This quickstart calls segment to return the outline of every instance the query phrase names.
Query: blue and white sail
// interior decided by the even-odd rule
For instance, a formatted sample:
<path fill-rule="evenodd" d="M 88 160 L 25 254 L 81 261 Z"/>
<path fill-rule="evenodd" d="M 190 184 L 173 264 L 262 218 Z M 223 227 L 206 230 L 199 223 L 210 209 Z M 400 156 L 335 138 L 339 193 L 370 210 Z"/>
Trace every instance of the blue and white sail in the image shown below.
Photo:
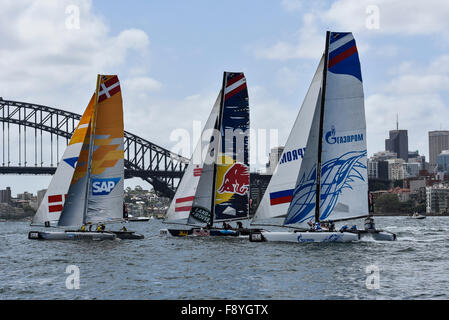
<path fill-rule="evenodd" d="M 356 45 L 352 33 L 343 33 L 331 32 L 329 38 L 326 77 L 326 89 L 321 88 L 321 92 L 315 108 L 314 119 L 310 130 L 304 158 L 299 173 L 293 195 L 284 224 L 298 224 L 304 226 L 315 217 L 318 152 L 321 152 L 320 206 L 319 221 L 333 220 L 331 221 L 359 218 L 368 216 L 368 193 L 366 127 L 363 86 L 359 58 Z M 324 92 L 324 109 L 322 129 L 322 148 L 318 151 L 320 131 L 321 101 Z"/>

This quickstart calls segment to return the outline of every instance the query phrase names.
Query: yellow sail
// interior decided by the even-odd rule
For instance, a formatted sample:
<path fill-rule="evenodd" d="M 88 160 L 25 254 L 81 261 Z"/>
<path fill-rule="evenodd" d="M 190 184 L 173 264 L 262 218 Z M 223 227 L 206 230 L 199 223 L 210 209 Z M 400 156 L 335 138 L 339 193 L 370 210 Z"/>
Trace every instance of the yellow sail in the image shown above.
<path fill-rule="evenodd" d="M 124 173 L 124 131 L 122 98 L 119 80 L 116 75 L 98 75 L 96 89 L 92 105 L 88 104 L 92 109 L 90 118 L 82 121 L 86 129 L 82 147 L 63 211 L 59 225 L 74 226 L 90 223 L 94 223 L 114 221 L 119 221 L 123 219 Z M 80 135 L 77 139 L 83 139 Z"/>
<path fill-rule="evenodd" d="M 124 174 L 124 134 L 123 107 L 121 91 L 119 79 L 116 75 L 99 75 L 97 83 L 97 103 L 94 111 L 93 142 L 90 177 L 90 190 L 88 198 L 88 205 L 86 221 L 91 223 L 100 222 L 105 222 L 113 220 L 121 220 L 123 216 Z"/>

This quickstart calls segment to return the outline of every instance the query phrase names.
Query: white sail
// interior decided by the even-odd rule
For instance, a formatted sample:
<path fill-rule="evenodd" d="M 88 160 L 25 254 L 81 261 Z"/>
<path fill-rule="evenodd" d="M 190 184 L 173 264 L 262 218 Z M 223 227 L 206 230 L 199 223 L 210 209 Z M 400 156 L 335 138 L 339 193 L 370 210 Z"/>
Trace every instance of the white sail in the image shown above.
<path fill-rule="evenodd" d="M 219 131 L 215 130 L 211 137 L 209 144 L 208 151 L 205 158 L 200 178 L 197 187 L 188 219 L 188 224 L 205 223 L 209 224 L 212 218 L 212 209 L 213 195 L 212 190 L 215 177 L 215 172 L 214 167 L 217 159 L 218 149 L 221 140 L 220 138 Z M 219 100 L 219 105 L 221 105 L 221 96 Z M 214 122 L 214 128 L 218 125 Z"/>
<path fill-rule="evenodd" d="M 205 145 L 205 141 L 203 141 L 206 135 L 211 133 L 218 118 L 221 98 L 221 91 L 220 91 L 213 108 L 204 126 L 200 139 L 197 143 L 189 163 L 180 182 L 173 199 L 167 211 L 165 219 L 166 222 L 175 221 L 180 221 L 185 220 L 188 218 L 193 202 L 193 201 L 204 165 L 203 152 Z M 207 146 L 208 148 L 209 141 L 207 141 Z"/>
<path fill-rule="evenodd" d="M 292 129 L 287 140 L 284 150 L 267 188 L 254 216 L 252 223 L 257 223 L 262 220 L 285 216 L 289 207 L 297 180 L 298 175 L 305 153 L 307 141 L 322 82 L 324 59 L 324 55 L 318 66 L 298 114 Z"/>
<path fill-rule="evenodd" d="M 75 171 L 72 177 L 68 191 L 66 200 L 64 204 L 62 212 L 58 222 L 58 226 L 66 227 L 70 226 L 74 227 L 78 227 L 84 224 L 84 211 L 86 199 L 86 191 L 88 184 L 88 177 L 87 173 L 89 153 L 89 148 L 90 144 L 93 118 L 89 123 L 80 154 L 79 158 L 76 164 Z"/>
<path fill-rule="evenodd" d="M 316 196 L 316 169 L 318 150 L 319 132 L 320 112 L 320 108 L 322 96 L 320 90 L 318 98 L 315 104 L 315 111 L 313 117 L 312 124 L 309 131 L 306 147 L 307 151 L 302 162 L 295 185 L 291 202 L 290 202 L 284 224 L 288 224 L 297 223 L 304 226 L 314 217 Z"/>
<path fill-rule="evenodd" d="M 360 69 L 360 64 L 354 38 L 351 33 L 337 33 L 331 32 L 330 37 L 328 67 L 326 81 L 322 137 L 321 160 L 320 200 L 319 220 L 340 220 L 368 216 L 368 191 L 366 157 L 366 125 L 365 118 L 363 88 Z M 320 113 L 321 105 L 317 104 L 312 130 L 306 147 L 307 151 L 306 156 L 302 163 L 292 201 L 284 224 L 298 224 L 303 225 L 314 218 L 315 214 L 316 188 L 316 171 L 318 148 L 318 137 L 319 132 L 315 132 Z"/>
<path fill-rule="evenodd" d="M 39 207 L 32 221 L 31 225 L 45 225 L 45 223 L 50 223 L 50 225 L 55 225 L 59 220 L 76 165 L 78 161 L 85 137 L 87 133 L 95 100 L 94 101 L 95 95 L 93 95 L 90 102 L 78 124 L 75 130 L 59 164 Z"/>

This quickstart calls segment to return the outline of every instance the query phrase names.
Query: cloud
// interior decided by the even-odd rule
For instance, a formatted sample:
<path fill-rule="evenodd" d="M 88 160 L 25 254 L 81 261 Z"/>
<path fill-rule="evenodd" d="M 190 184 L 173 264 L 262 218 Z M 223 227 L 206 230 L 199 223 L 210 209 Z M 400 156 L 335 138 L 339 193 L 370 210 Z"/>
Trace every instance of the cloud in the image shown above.
<path fill-rule="evenodd" d="M 0 44 L 0 95 L 5 99 L 22 101 L 54 106 L 81 114 L 95 89 L 97 74 L 118 74 L 121 81 L 124 96 L 137 93 L 157 91 L 163 86 L 148 73 L 147 63 L 150 42 L 146 32 L 134 28 L 126 29 L 111 33 L 109 25 L 113 24 L 94 12 L 91 0 L 34 1 L 30 0 L 3 0 L 0 15 L 0 36 L 3 40 Z M 15 192 L 24 190 L 35 191 L 48 185 L 49 177 L 14 177 L 14 179 L 1 179 L 0 188 L 11 185 Z M 18 165 L 17 126 L 11 125 L 11 165 Z M 79 12 L 79 28 L 75 25 L 67 26 L 67 19 L 71 18 L 73 11 L 65 10 L 71 6 Z M 51 165 L 49 147 L 44 152 L 44 165 Z M 65 149 L 65 140 L 59 138 L 59 157 Z M 28 165 L 34 165 L 34 155 L 28 155 Z M 50 142 L 49 135 L 44 134 L 44 146 Z M 125 113 L 126 118 L 127 101 L 124 97 Z M 33 144 L 33 139 L 27 139 L 27 145 Z M 141 122 L 141 126 L 148 127 L 148 123 Z M 59 160 L 54 155 L 53 165 Z M 24 154 L 22 153 L 22 166 L 24 163 Z M 34 150 L 32 145 L 28 150 Z"/>
<path fill-rule="evenodd" d="M 254 51 L 255 56 L 259 58 L 264 58 L 274 60 L 283 60 L 303 58 L 310 59 L 315 59 L 321 55 L 324 49 L 324 43 L 322 34 L 320 34 L 317 27 L 316 18 L 315 14 L 305 14 L 303 18 L 303 25 L 294 37 L 296 40 L 292 42 L 280 41 L 273 45 L 262 48 L 256 48 Z"/>
<path fill-rule="evenodd" d="M 110 74 L 119 74 L 120 80 L 124 79 L 124 64 L 130 64 L 128 60 L 130 54 L 145 58 L 149 45 L 149 39 L 144 31 L 136 29 L 126 29 L 116 35 L 110 34 L 109 27 L 103 19 L 92 12 L 92 2 L 87 0 L 41 1 L 23 1 L 3 1 L 0 16 L 0 35 L 4 41 L 0 45 L 0 67 L 2 71 L 0 82 L 3 97 L 53 105 L 64 105 L 74 111 L 81 113 L 95 87 L 95 81 L 97 73 Z M 75 5 L 79 10 L 79 28 L 67 28 L 66 21 L 69 17 L 65 9 L 70 5 Z"/>
<path fill-rule="evenodd" d="M 374 12 L 369 9 L 375 6 L 378 8 L 379 18 L 379 28 L 375 32 L 391 34 L 421 35 L 432 34 L 438 32 L 445 32 L 449 26 L 449 3 L 445 1 L 433 0 L 424 1 L 418 0 L 400 1 L 402 0 L 340 0 L 333 3 L 329 9 L 320 15 L 322 21 L 332 25 L 343 30 L 350 30 L 353 32 L 367 32 L 372 31 L 367 28 L 367 19 L 368 21 Z"/>
<path fill-rule="evenodd" d="M 316 59 L 324 50 L 324 31 L 328 29 L 341 31 L 350 30 L 358 35 L 363 34 L 365 39 L 383 35 L 439 35 L 438 39 L 449 39 L 446 35 L 446 31 L 449 27 L 449 2 L 434 0 L 425 1 L 417 0 L 404 1 L 396 0 L 342 0 L 334 1 L 329 7 L 324 7 L 323 2 L 318 1 L 311 4 L 307 3 L 306 7 L 296 0 L 281 1 L 281 6 L 288 11 L 301 12 L 301 25 L 294 35 L 287 39 L 281 40 L 273 44 L 255 48 L 253 52 L 255 57 L 283 61 L 291 59 Z M 398 45 L 385 45 L 380 49 L 375 46 L 368 47 L 366 44 L 358 45 L 359 52 L 367 51 L 372 47 L 371 54 L 387 56 L 396 56 L 399 51 Z"/>
<path fill-rule="evenodd" d="M 433 59 L 427 66 L 419 63 L 407 62 L 394 71 L 391 79 L 375 93 L 366 97 L 365 104 L 368 134 L 368 141 L 370 153 L 385 149 L 384 142 L 389 130 L 395 129 L 396 114 L 399 114 L 399 126 L 403 129 L 408 129 L 409 145 L 410 150 L 419 150 L 421 154 L 428 154 L 428 131 L 439 129 L 441 125 L 447 125 L 441 120 L 449 117 L 449 110 L 445 101 L 449 88 L 449 70 L 442 64 L 440 69 L 437 62 L 442 63 L 448 60 L 448 55 L 443 55 Z"/>
<path fill-rule="evenodd" d="M 300 0 L 282 0 L 280 5 L 288 11 L 299 11 L 303 6 Z"/>

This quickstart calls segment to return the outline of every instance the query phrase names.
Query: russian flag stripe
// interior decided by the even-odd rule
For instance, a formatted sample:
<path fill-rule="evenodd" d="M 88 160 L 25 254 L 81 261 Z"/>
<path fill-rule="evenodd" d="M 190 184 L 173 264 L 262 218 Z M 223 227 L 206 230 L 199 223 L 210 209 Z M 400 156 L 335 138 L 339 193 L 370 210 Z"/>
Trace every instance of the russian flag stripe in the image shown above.
<path fill-rule="evenodd" d="M 328 68 L 330 68 L 348 57 L 357 52 L 357 49 L 355 45 L 354 45 L 347 50 L 341 53 L 330 60 L 328 64 Z"/>
<path fill-rule="evenodd" d="M 333 42 L 329 45 L 329 52 L 331 52 L 344 45 L 354 39 L 352 35 L 353 34 L 347 34 L 347 35 Z"/>
<path fill-rule="evenodd" d="M 294 189 L 288 189 L 290 190 L 286 190 L 270 193 L 270 205 L 275 205 L 280 204 L 287 203 L 291 202 L 293 194 Z"/>

